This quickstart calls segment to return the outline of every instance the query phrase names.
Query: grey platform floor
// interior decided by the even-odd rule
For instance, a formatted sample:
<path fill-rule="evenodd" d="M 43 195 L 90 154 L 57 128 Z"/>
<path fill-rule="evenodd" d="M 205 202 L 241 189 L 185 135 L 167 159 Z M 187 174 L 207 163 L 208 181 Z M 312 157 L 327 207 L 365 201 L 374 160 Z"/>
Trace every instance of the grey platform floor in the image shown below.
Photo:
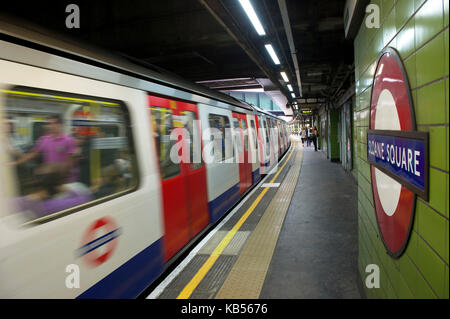
<path fill-rule="evenodd" d="M 260 298 L 274 299 L 281 298 L 292 299 L 315 298 L 364 298 L 358 285 L 357 255 L 358 245 L 357 186 L 351 176 L 345 172 L 339 163 L 331 163 L 321 151 L 315 152 L 312 148 L 304 147 L 303 162 L 297 185 L 275 249 L 261 293 Z"/>

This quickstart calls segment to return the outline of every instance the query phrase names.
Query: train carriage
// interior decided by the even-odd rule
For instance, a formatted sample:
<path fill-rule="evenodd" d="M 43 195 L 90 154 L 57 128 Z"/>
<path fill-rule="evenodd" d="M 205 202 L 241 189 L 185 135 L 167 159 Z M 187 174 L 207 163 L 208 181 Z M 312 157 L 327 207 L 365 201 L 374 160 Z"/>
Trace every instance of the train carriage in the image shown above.
<path fill-rule="evenodd" d="M 158 277 L 171 262 L 197 238 L 221 218 L 268 172 L 287 149 L 287 135 L 283 137 L 270 128 L 285 129 L 286 123 L 264 112 L 219 93 L 191 83 L 152 66 L 145 67 L 91 48 L 1 22 L 0 31 L 0 175 L 0 298 L 135 298 Z M 72 269 L 78 269 L 80 276 L 80 289 L 67 289 L 67 275 Z M 62 128 L 58 141 L 47 139 L 58 126 Z M 59 150 L 57 154 L 49 155 L 42 150 Z M 20 163 L 29 154 L 34 154 L 26 162 Z M 48 120 L 56 115 L 56 121 Z"/>

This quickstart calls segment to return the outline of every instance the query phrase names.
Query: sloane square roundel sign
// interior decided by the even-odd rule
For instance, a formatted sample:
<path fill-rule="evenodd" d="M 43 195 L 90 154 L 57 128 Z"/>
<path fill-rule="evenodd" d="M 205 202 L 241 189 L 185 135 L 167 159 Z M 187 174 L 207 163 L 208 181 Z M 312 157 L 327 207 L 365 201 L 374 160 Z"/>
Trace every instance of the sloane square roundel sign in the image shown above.
<path fill-rule="evenodd" d="M 416 195 L 428 201 L 428 133 L 416 131 L 415 114 L 408 79 L 401 60 L 394 48 L 386 48 L 379 54 L 373 81 L 370 106 L 370 126 L 367 132 L 367 156 L 370 166 L 372 190 L 377 222 L 381 237 L 389 255 L 397 259 L 406 248 L 413 225 L 415 208 Z"/>

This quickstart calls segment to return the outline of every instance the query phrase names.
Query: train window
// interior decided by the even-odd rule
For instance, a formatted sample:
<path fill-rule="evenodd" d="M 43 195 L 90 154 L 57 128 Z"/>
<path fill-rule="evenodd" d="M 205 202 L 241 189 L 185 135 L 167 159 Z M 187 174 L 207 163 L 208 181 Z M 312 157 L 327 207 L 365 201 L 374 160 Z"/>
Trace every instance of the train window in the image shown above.
<path fill-rule="evenodd" d="M 252 136 L 254 144 L 255 150 L 257 149 L 257 137 L 256 128 L 254 120 L 251 120 L 250 122 L 251 124 Z"/>
<path fill-rule="evenodd" d="M 264 120 L 262 121 L 265 133 L 266 147 L 266 155 L 269 156 L 270 154 L 270 149 L 269 134 L 268 125 L 266 121 L 266 120 L 262 119 Z"/>
<path fill-rule="evenodd" d="M 241 124 L 244 136 L 244 151 L 247 152 L 248 152 L 248 130 L 246 120 L 242 119 L 241 120 Z"/>
<path fill-rule="evenodd" d="M 119 101 L 94 97 L 81 96 L 69 93 L 49 91 L 24 87 L 16 87 L 3 92 L 6 112 L 7 141 L 11 168 L 17 181 L 16 185 L 17 191 L 14 200 L 14 211 L 22 213 L 26 223 L 39 223 L 54 219 L 104 201 L 124 194 L 135 189 L 139 181 L 128 112 L 124 104 Z"/>
<path fill-rule="evenodd" d="M 235 130 L 234 131 L 234 144 L 239 154 L 242 153 L 242 149 L 241 136 L 241 129 L 239 121 L 237 118 L 233 118 L 233 126 Z"/>
<path fill-rule="evenodd" d="M 234 149 L 232 147 L 232 141 L 230 128 L 231 128 L 229 120 L 227 116 L 225 116 L 214 114 L 209 114 L 208 118 L 209 122 L 209 128 L 217 128 L 221 133 L 221 140 L 218 140 L 215 136 L 214 141 L 214 148 L 221 148 L 221 156 L 219 159 L 220 152 L 214 152 L 215 160 L 217 162 L 224 161 L 227 159 L 234 157 Z M 228 152 L 229 149 L 233 149 L 233 152 Z"/>
<path fill-rule="evenodd" d="M 198 124 L 195 112 L 189 111 L 183 111 L 182 113 L 184 116 L 184 126 L 187 130 L 189 134 L 189 139 L 185 141 L 187 143 L 189 147 L 190 159 L 190 166 L 191 170 L 194 170 L 202 167 L 201 156 L 200 157 L 200 162 L 195 164 L 194 159 L 194 131 L 196 135 L 197 133 L 198 135 L 199 129 L 197 125 Z M 198 139 L 200 140 L 201 138 L 199 135 Z"/>
<path fill-rule="evenodd" d="M 170 139 L 170 135 L 174 127 L 173 122 L 173 114 L 171 109 L 159 107 L 155 107 L 151 106 L 151 111 L 153 123 L 153 130 L 157 150 L 160 161 L 160 170 L 162 179 L 167 179 L 179 175 L 180 169 L 179 164 L 171 160 L 170 156 L 170 152 L 176 141 Z"/>

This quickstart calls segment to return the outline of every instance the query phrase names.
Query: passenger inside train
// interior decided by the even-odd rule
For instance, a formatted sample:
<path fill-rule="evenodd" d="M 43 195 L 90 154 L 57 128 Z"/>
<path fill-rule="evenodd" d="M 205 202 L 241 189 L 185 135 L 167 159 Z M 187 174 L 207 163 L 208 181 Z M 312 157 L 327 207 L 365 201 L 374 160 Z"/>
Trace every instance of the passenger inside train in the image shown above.
<path fill-rule="evenodd" d="M 59 163 L 72 172 L 68 178 L 70 181 L 74 181 L 78 179 L 76 168 L 73 165 L 73 156 L 75 153 L 75 141 L 73 137 L 63 133 L 63 125 L 61 115 L 54 114 L 48 117 L 45 129 L 46 133 L 37 140 L 31 151 L 23 155 L 17 161 L 10 163 L 13 165 L 20 165 L 33 159 L 40 155 L 42 156 L 42 161 L 45 163 Z"/>
<path fill-rule="evenodd" d="M 34 176 L 34 185 L 31 189 L 30 194 L 18 198 L 16 202 L 16 207 L 22 212 L 28 214 L 27 219 L 36 219 L 79 205 L 83 204 L 93 199 L 88 188 L 83 184 L 78 182 L 66 183 L 69 176 L 67 167 L 62 163 L 55 163 L 45 163 L 36 168 Z"/>
<path fill-rule="evenodd" d="M 93 185 L 90 189 L 96 199 L 98 199 L 116 193 L 124 184 L 119 167 L 113 164 L 102 169 L 101 177 L 96 180 Z"/>
<path fill-rule="evenodd" d="M 81 205 L 126 191 L 136 185 L 136 177 L 132 152 L 133 148 L 124 110 L 116 103 L 73 98 L 25 88 L 10 91 L 6 98 L 5 143 L 10 166 L 17 182 L 13 197 L 13 211 L 22 213 L 26 223 L 74 208 L 78 209 Z"/>

